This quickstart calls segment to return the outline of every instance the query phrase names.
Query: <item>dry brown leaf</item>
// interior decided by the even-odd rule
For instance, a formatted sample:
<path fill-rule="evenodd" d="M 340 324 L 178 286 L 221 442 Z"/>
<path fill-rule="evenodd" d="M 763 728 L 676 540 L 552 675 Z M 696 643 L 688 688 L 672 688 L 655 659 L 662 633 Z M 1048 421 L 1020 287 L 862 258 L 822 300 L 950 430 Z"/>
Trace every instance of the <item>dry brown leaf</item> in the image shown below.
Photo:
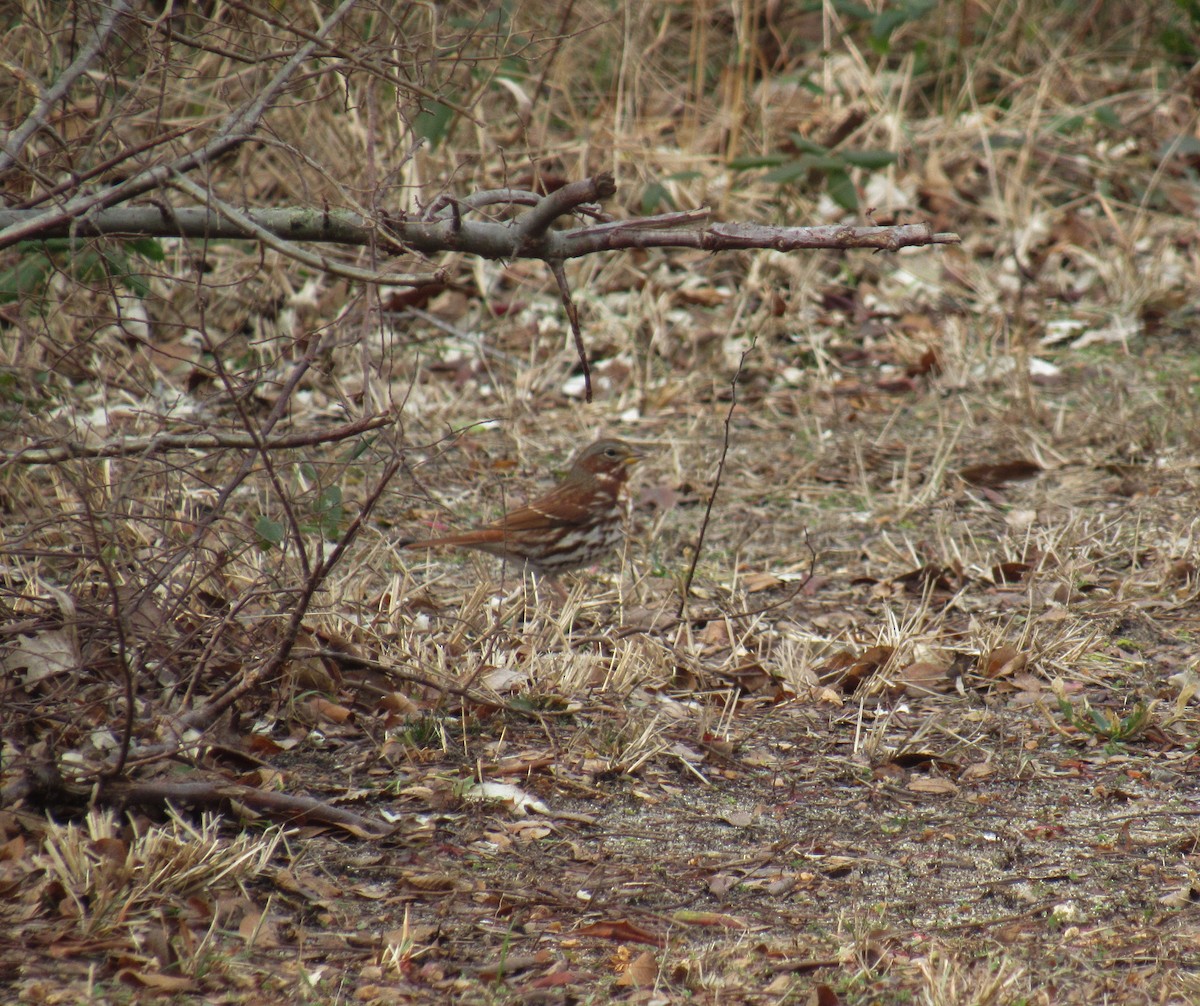
<path fill-rule="evenodd" d="M 245 941 L 248 948 L 252 946 L 257 949 L 277 949 L 282 945 L 280 941 L 275 923 L 268 917 L 264 918 L 263 913 L 256 910 L 246 912 L 238 926 L 238 936 Z"/>
<path fill-rule="evenodd" d="M 381 696 L 378 703 L 380 709 L 392 714 L 405 717 L 414 716 L 420 712 L 420 707 L 405 695 L 399 692 L 392 691 Z"/>
<path fill-rule="evenodd" d="M 815 670 L 822 684 L 839 687 L 846 695 L 855 692 L 862 683 L 881 669 L 890 659 L 895 649 L 888 646 L 874 646 L 865 651 L 860 657 L 856 657 L 848 651 L 844 650 L 836 654 L 828 661 Z"/>
<path fill-rule="evenodd" d="M 191 991 L 195 986 L 194 979 L 126 968 L 116 972 L 115 978 L 120 982 L 127 985 L 143 987 L 164 994 L 176 994 Z"/>
<path fill-rule="evenodd" d="M 673 913 L 671 917 L 673 921 L 686 925 L 703 926 L 711 926 L 729 929 L 750 929 L 749 923 L 742 919 L 723 913 L 694 910 L 680 910 Z"/>
<path fill-rule="evenodd" d="M 667 944 L 664 939 L 624 919 L 606 921 L 599 921 L 574 931 L 575 935 L 585 935 L 624 942 L 640 943 L 662 948 Z"/>
<path fill-rule="evenodd" d="M 338 724 L 344 723 L 352 719 L 354 715 L 353 710 L 318 696 L 309 699 L 308 705 L 311 713 L 315 719 L 319 719 Z"/>
<path fill-rule="evenodd" d="M 949 668 L 941 664 L 923 661 L 917 661 L 908 665 L 899 672 L 894 679 L 907 695 L 914 698 L 926 696 L 932 693 L 945 693 L 953 690 L 953 683 L 948 673 Z"/>
<path fill-rule="evenodd" d="M 78 646 L 73 635 L 65 630 L 52 630 L 33 634 L 18 634 L 9 639 L 0 664 L 0 671 L 6 674 L 24 670 L 24 682 L 27 687 L 48 677 L 71 672 L 80 665 Z"/>
<path fill-rule="evenodd" d="M 990 760 L 979 762 L 974 762 L 966 766 L 960 777 L 965 781 L 983 779 L 995 774 L 996 770 L 995 763 Z"/>
<path fill-rule="evenodd" d="M 699 640 L 707 649 L 727 648 L 730 644 L 730 640 L 727 622 L 722 618 L 717 618 L 708 622 L 700 634 Z"/>
<path fill-rule="evenodd" d="M 1028 661 L 1029 653 L 1024 651 L 1019 651 L 1011 645 L 1004 644 L 991 651 L 982 661 L 981 674 L 986 678 L 992 680 L 1011 677 L 1024 670 Z"/>
<path fill-rule="evenodd" d="M 745 694 L 756 694 L 766 689 L 773 688 L 778 692 L 782 692 L 782 683 L 756 661 L 752 661 L 720 675 L 731 684 L 735 685 Z"/>
<path fill-rule="evenodd" d="M 750 594 L 765 591 L 779 586 L 785 582 L 776 575 L 766 572 L 755 572 L 744 575 L 741 580 L 743 588 Z"/>
<path fill-rule="evenodd" d="M 1035 462 L 1024 459 L 1017 459 L 1012 461 L 992 464 L 981 464 L 960 469 L 958 473 L 963 480 L 974 486 L 996 488 L 1010 482 L 1027 480 L 1039 474 L 1044 470 Z"/>
<path fill-rule="evenodd" d="M 616 982 L 617 986 L 632 986 L 645 987 L 653 985 L 657 979 L 659 971 L 659 964 L 654 954 L 649 951 L 644 951 L 626 965 Z"/>
<path fill-rule="evenodd" d="M 991 570 L 991 576 L 993 583 L 999 585 L 1019 582 L 1034 568 L 1030 563 L 1022 562 L 1002 562 L 993 566 Z"/>
<path fill-rule="evenodd" d="M 815 987 L 809 997 L 808 1006 L 841 1006 L 842 1001 L 839 995 L 829 985 L 822 983 Z"/>
<path fill-rule="evenodd" d="M 935 795 L 953 795 L 959 793 L 959 788 L 955 783 L 948 779 L 937 777 L 916 776 L 908 782 L 907 789 L 913 792 Z"/>

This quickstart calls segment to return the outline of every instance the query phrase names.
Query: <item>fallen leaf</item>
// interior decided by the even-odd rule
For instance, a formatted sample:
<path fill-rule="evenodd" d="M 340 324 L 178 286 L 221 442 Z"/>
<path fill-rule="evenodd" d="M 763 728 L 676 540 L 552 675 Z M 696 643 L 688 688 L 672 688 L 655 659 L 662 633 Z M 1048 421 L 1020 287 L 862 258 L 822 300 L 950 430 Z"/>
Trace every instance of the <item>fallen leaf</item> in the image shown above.
<path fill-rule="evenodd" d="M 727 648 L 730 644 L 728 626 L 725 620 L 721 618 L 717 618 L 708 622 L 700 634 L 699 640 L 707 648 Z"/>
<path fill-rule="evenodd" d="M 352 709 L 317 696 L 309 700 L 308 707 L 315 718 L 338 724 L 345 723 L 355 715 Z"/>
<path fill-rule="evenodd" d="M 842 1002 L 840 996 L 828 985 L 823 983 L 816 986 L 809 998 L 809 1006 L 841 1006 Z"/>
<path fill-rule="evenodd" d="M 160 992 L 172 994 L 187 992 L 195 987 L 195 982 L 190 978 L 166 975 L 156 972 L 147 972 L 126 968 L 117 972 L 115 977 L 119 981 L 127 985 L 139 986 Z"/>
<path fill-rule="evenodd" d="M 645 951 L 626 965 L 616 983 L 619 986 L 630 986 L 645 987 L 653 985 L 657 979 L 659 971 L 659 964 L 654 954 L 649 951 Z"/>
<path fill-rule="evenodd" d="M 888 584 L 901 585 L 910 592 L 924 594 L 930 590 L 951 593 L 957 590 L 963 579 L 960 570 L 951 567 L 930 563 L 887 580 Z"/>
<path fill-rule="evenodd" d="M 906 695 L 917 698 L 936 693 L 946 693 L 953 690 L 953 683 L 948 675 L 949 668 L 941 664 L 924 661 L 916 661 L 903 668 L 895 677 L 896 684 L 903 689 Z"/>
<path fill-rule="evenodd" d="M 0 664 L 0 671 L 7 673 L 24 670 L 24 685 L 29 686 L 45 678 L 55 675 L 72 672 L 80 663 L 77 646 L 71 634 L 64 630 L 52 630 L 28 635 L 19 634 L 11 636 Z"/>
<path fill-rule="evenodd" d="M 1017 650 L 1014 646 L 1005 644 L 995 648 L 981 661 L 981 672 L 984 677 L 992 680 L 1011 677 L 1024 670 L 1027 664 L 1029 653 Z"/>
<path fill-rule="evenodd" d="M 531 811 L 547 815 L 551 814 L 550 809 L 541 801 L 514 785 L 491 782 L 484 782 L 471 787 L 463 794 L 466 800 L 507 803 L 519 814 L 526 814 Z"/>
<path fill-rule="evenodd" d="M 1031 564 L 1023 562 L 1003 562 L 992 566 L 991 575 L 993 583 L 999 585 L 1019 582 L 1034 568 Z"/>
<path fill-rule="evenodd" d="M 756 572 L 747 574 L 741 578 L 742 585 L 747 593 L 755 593 L 771 589 L 780 585 L 784 582 L 781 578 L 773 574 L 765 572 Z"/>
<path fill-rule="evenodd" d="M 890 659 L 894 651 L 893 647 L 883 646 L 876 646 L 870 648 L 857 658 L 847 650 L 840 651 L 815 670 L 822 685 L 837 685 L 846 695 L 855 692 L 862 682 L 880 670 Z"/>
<path fill-rule="evenodd" d="M 631 923 L 625 919 L 620 920 L 600 921 L 581 928 L 574 931 L 575 935 L 585 935 L 620 941 L 645 944 L 661 948 L 666 946 L 665 939 Z"/>
<path fill-rule="evenodd" d="M 907 784 L 907 789 L 913 792 L 935 795 L 953 795 L 959 792 L 959 787 L 953 782 L 947 779 L 934 777 L 919 776 L 914 778 Z"/>
<path fill-rule="evenodd" d="M 1043 472 L 1042 467 L 1035 462 L 1024 459 L 1018 459 L 1013 461 L 991 464 L 982 464 L 963 468 L 958 473 L 961 478 L 971 485 L 996 488 L 1010 482 L 1027 480 Z"/>
<path fill-rule="evenodd" d="M 714 926 L 729 929 L 750 929 L 749 923 L 737 917 L 722 913 L 694 910 L 679 910 L 672 914 L 672 920 L 681 924 L 699 926 Z"/>
<path fill-rule="evenodd" d="M 994 762 L 988 760 L 980 762 L 974 762 L 966 766 L 961 775 L 962 780 L 970 780 L 983 779 L 992 775 L 997 771 Z"/>

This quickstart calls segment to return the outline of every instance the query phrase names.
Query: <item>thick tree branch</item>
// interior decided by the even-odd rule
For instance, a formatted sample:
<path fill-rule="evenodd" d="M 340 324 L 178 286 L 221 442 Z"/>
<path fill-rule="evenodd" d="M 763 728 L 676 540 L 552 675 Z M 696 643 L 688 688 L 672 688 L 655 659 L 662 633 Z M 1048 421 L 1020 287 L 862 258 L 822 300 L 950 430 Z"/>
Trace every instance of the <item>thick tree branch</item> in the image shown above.
<path fill-rule="evenodd" d="M 267 228 L 261 226 L 248 214 L 236 209 L 184 176 L 177 176 L 172 183 L 194 198 L 205 198 L 221 218 L 243 228 L 264 244 L 286 256 L 318 270 L 361 282 L 416 286 L 439 281 L 434 274 L 392 274 L 360 269 L 335 262 L 326 257 L 303 250 L 292 241 L 278 237 Z"/>
<path fill-rule="evenodd" d="M 458 214 L 423 220 L 392 218 L 374 223 L 358 213 L 336 210 L 299 209 L 235 210 L 222 203 L 220 211 L 198 206 L 167 210 L 150 206 L 127 206 L 91 213 L 85 220 L 55 219 L 36 211 L 0 211 L 0 243 L 5 233 L 16 232 L 40 238 L 113 235 L 262 240 L 268 234 L 281 241 L 366 245 L 374 242 L 427 254 L 458 252 L 494 259 L 536 259 L 551 262 L 622 249 L 683 247 L 715 251 L 767 248 L 777 250 L 870 248 L 893 251 L 906 247 L 958 243 L 958 234 L 936 233 L 925 223 L 884 226 L 829 225 L 812 227 L 786 227 L 745 223 L 701 223 L 702 213 L 672 214 L 593 224 L 565 230 L 547 230 L 554 218 L 579 209 L 592 193 L 605 190 L 612 177 L 603 175 L 559 189 L 513 221 L 501 222 L 467 219 Z M 402 284 L 406 277 L 356 271 L 356 278 Z M 428 282 L 428 277 L 409 277 L 409 282 Z M 577 201 L 561 196 L 569 188 Z M 471 198 L 456 204 L 469 209 Z"/>

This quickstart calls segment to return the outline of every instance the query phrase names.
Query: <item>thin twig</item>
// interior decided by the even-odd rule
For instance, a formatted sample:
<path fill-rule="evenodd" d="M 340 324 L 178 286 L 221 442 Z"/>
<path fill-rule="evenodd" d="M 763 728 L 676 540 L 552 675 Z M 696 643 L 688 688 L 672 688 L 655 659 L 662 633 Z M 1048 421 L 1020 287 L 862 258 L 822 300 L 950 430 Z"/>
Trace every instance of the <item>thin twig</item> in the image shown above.
<path fill-rule="evenodd" d="M 510 705 L 497 697 L 489 696 L 475 690 L 444 682 L 426 674 L 398 669 L 393 665 L 370 658 L 333 649 L 323 648 L 319 649 L 296 649 L 293 654 L 296 659 L 316 658 L 333 661 L 348 667 L 356 667 L 380 673 L 390 679 L 415 684 L 457 697 L 483 707 L 528 715 L 529 710 Z"/>
<path fill-rule="evenodd" d="M 314 595 L 332 570 L 342 558 L 375 508 L 387 486 L 403 464 L 403 454 L 392 459 L 385 468 L 372 492 L 364 502 L 358 514 L 324 561 L 312 569 L 293 607 L 282 640 L 270 658 L 229 685 L 226 689 L 214 696 L 203 706 L 183 716 L 182 720 L 188 727 L 197 728 L 210 725 L 239 698 L 276 673 L 285 665 L 291 654 Z"/>
<path fill-rule="evenodd" d="M 556 280 L 571 329 L 574 343 L 583 373 L 585 401 L 590 403 L 593 397 L 590 365 L 587 356 L 587 352 L 579 322 L 578 311 L 573 301 L 564 268 L 561 260 L 550 260 L 548 264 Z"/>
<path fill-rule="evenodd" d="M 153 436 L 130 438 L 93 445 L 67 443 L 51 448 L 26 448 L 10 453 L 0 452 L 0 466 L 17 463 L 34 465 L 57 464 L 71 459 L 143 456 L 177 450 L 247 449 L 282 450 L 344 440 L 378 428 L 395 424 L 397 417 L 391 413 L 366 417 L 332 429 L 295 432 L 276 437 L 265 437 L 258 443 L 251 434 L 238 432 L 158 434 Z"/>
<path fill-rule="evenodd" d="M 731 398 L 724 422 L 724 432 L 722 448 L 712 489 L 709 495 L 689 567 L 681 588 L 680 604 L 677 613 L 677 618 L 683 619 L 688 597 L 702 549 L 704 539 L 717 493 L 720 487 L 730 442 L 731 420 L 737 404 L 737 387 L 746 359 L 756 346 L 756 338 L 752 337 L 749 344 L 740 356 L 737 368 L 731 380 Z"/>
<path fill-rule="evenodd" d="M 313 40 L 298 48 L 273 77 L 255 96 L 227 116 L 207 143 L 167 164 L 154 165 L 114 185 L 70 199 L 54 208 L 4 227 L 0 232 L 0 248 L 7 247 L 19 241 L 42 236 L 47 227 L 63 223 L 74 224 L 81 216 L 95 209 L 115 206 L 160 187 L 174 176 L 208 164 L 251 139 L 262 117 L 300 67 L 318 47 L 318 43 L 355 5 L 358 0 L 343 0 L 314 33 Z"/>
<path fill-rule="evenodd" d="M 128 0 L 111 0 L 93 35 L 73 62 L 63 72 L 53 85 L 46 90 L 38 104 L 21 125 L 11 131 L 0 148 L 0 174 L 16 164 L 25 145 L 37 130 L 43 127 L 54 106 L 64 98 L 76 80 L 85 73 L 102 50 L 115 27 L 118 17 L 124 13 L 129 5 Z"/>

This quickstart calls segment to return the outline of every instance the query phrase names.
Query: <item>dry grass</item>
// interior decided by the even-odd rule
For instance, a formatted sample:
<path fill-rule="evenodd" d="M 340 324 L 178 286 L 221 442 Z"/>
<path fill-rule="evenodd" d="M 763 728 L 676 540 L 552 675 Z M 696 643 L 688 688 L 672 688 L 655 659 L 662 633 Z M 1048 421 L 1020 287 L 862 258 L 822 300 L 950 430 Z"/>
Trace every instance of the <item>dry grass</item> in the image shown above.
<path fill-rule="evenodd" d="M 303 353 L 314 363 L 286 403 L 284 428 L 313 430 L 392 407 L 401 425 L 347 442 L 259 453 L 220 449 L 0 468 L 3 784 L 32 765 L 65 779 L 52 825 L 23 805 L 0 812 L 0 915 L 9 932 L 37 935 L 32 956 L 0 940 L 0 986 L 23 998 L 118 1002 L 166 990 L 186 999 L 520 1002 L 558 988 L 582 1001 L 1038 1003 L 1189 1002 L 1196 993 L 1195 667 L 1197 398 L 1194 84 L 1161 39 L 1184 15 L 1168 4 L 944 3 L 878 37 L 844 6 L 585 3 L 523 4 L 483 22 L 471 4 L 363 6 L 331 43 L 343 72 L 307 75 L 269 117 L 269 132 L 213 169 L 210 183 L 235 203 L 418 211 L 440 195 L 615 171 L 618 213 L 711 205 L 725 218 L 816 224 L 848 217 L 831 192 L 842 169 L 879 220 L 925 218 L 964 237 L 960 247 L 895 255 L 633 253 L 567 264 L 596 370 L 596 402 L 586 405 L 554 282 L 538 264 L 446 261 L 451 285 L 419 310 L 240 244 L 161 242 L 162 260 L 131 258 L 143 288 L 113 263 L 85 272 L 80 249 L 50 252 L 44 278 L 0 311 L 0 410 L 14 446 L 95 443 L 168 431 L 244 431 L 263 422 Z M 185 734 L 189 770 L 317 797 L 401 822 L 402 843 L 355 843 L 314 825 L 291 844 L 173 816 L 166 825 L 79 811 L 130 730 L 127 776 L 153 778 L 184 711 L 277 652 L 304 581 L 401 451 L 405 464 L 370 524 L 315 594 L 286 669 L 204 736 Z M 394 540 L 422 526 L 468 526 L 545 487 L 577 445 L 604 431 L 648 446 L 627 555 L 571 581 L 565 603 L 480 556 L 400 557 Z M 11 203 L 174 122 L 213 123 L 272 71 L 230 53 L 292 36 L 239 6 L 217 6 L 208 52 L 181 50 L 166 77 L 136 55 L 164 45 L 149 33 L 55 121 L 67 144 L 34 143 L 36 170 L 3 178 Z M 4 38 L 0 78 L 48 80 L 43 39 L 66 39 L 69 13 L 43 4 Z M 730 414 L 730 380 L 747 348 L 724 472 L 684 620 L 674 616 Z M 748 158 L 800 159 L 808 140 L 830 152 L 782 185 Z M 550 812 L 474 800 L 479 783 L 511 783 Z M 1020 461 L 1040 467 L 1032 478 L 965 478 L 964 469 Z M 0 86 L 3 119 L 27 115 L 32 91 Z M 897 158 L 872 172 L 843 159 L 873 149 Z M 0 274 L 40 254 L 28 247 L 0 254 Z M 477 119 L 439 109 L 421 91 L 448 96 Z M 196 897 L 220 876 L 239 892 L 212 898 Z M 429 268 L 412 255 L 388 262 L 401 272 Z M 366 267 L 378 252 L 331 252 Z M 370 674 L 330 652 L 378 661 Z"/>

